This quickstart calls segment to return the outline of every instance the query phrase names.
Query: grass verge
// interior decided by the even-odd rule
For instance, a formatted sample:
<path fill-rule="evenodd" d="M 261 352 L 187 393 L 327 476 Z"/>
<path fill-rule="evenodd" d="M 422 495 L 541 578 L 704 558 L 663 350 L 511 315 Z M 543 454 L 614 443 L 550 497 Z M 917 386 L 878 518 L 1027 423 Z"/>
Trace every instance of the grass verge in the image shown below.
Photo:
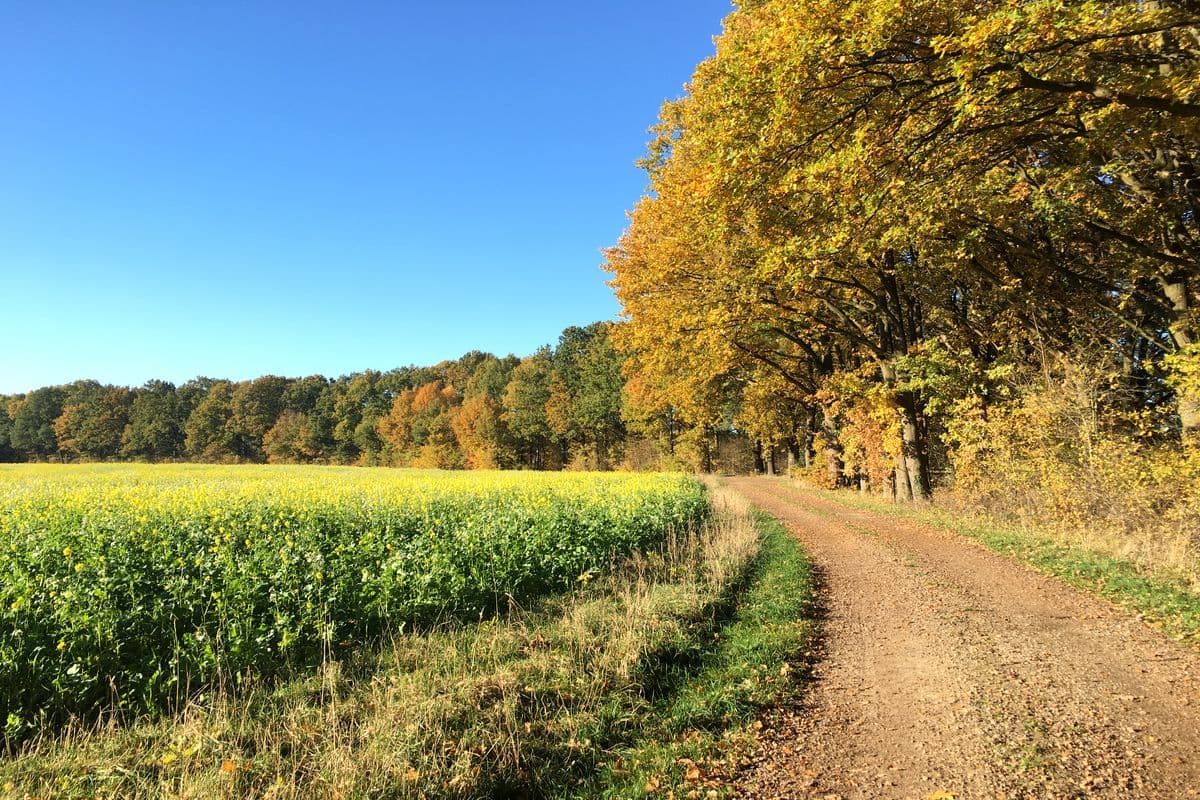
<path fill-rule="evenodd" d="M 802 658 L 814 634 L 814 575 L 799 543 L 779 521 L 759 511 L 755 521 L 762 537 L 762 549 L 751 584 L 725 627 L 714 638 L 714 644 L 678 692 L 654 705 L 637 738 L 619 751 L 597 780 L 597 795 L 614 798 L 635 798 L 661 795 L 683 797 L 722 796 L 741 756 L 753 745 L 754 718 L 761 710 L 793 699 L 804 686 L 797 678 L 804 673 Z"/>
<path fill-rule="evenodd" d="M 1164 572 L 1154 572 L 1132 561 L 1094 550 L 1049 532 L 1009 525 L 987 517 L 961 510 L 930 505 L 900 505 L 855 494 L 792 486 L 798 492 L 812 492 L 845 506 L 930 525 L 973 539 L 994 551 L 1030 565 L 1075 587 L 1098 595 L 1135 613 L 1173 638 L 1200 647 L 1200 596 L 1185 577 Z"/>
<path fill-rule="evenodd" d="M 327 662 L 316 673 L 197 701 L 176 718 L 48 731 L 0 760 L 0 798 L 65 797 L 291 798 L 640 796 L 682 788 L 714 790 L 749 738 L 745 724 L 756 710 L 796 691 L 791 662 L 803 648 L 811 626 L 805 617 L 812 582 L 798 545 L 779 527 L 717 488 L 713 493 L 715 512 L 704 528 L 672 536 L 660 550 L 632 558 L 611 576 L 582 581 L 575 592 L 477 624 L 448 623 L 434 630 L 395 637 L 385 646 Z"/>

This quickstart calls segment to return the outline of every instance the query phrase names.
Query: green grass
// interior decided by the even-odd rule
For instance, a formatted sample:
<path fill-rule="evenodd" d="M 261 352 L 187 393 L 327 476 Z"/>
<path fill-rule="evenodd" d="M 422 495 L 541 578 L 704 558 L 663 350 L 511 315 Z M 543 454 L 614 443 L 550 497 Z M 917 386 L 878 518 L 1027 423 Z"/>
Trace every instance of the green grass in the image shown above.
<path fill-rule="evenodd" d="M 801 692 L 805 654 L 814 632 L 814 579 L 810 564 L 797 540 L 778 521 L 760 512 L 755 517 L 762 539 L 762 550 L 749 583 L 726 625 L 716 631 L 697 668 L 674 694 L 654 704 L 636 741 L 620 750 L 598 779 L 597 794 L 613 798 L 647 797 L 675 790 L 710 786 L 724 796 L 723 779 L 730 775 L 739 755 L 753 744 L 747 725 L 766 708 L 786 702 Z"/>
<path fill-rule="evenodd" d="M 982 543 L 990 549 L 1032 565 L 1043 572 L 1061 578 L 1073 586 L 1099 595 L 1135 612 L 1173 637 L 1200 644 L 1200 596 L 1191 591 L 1183 581 L 1143 572 L 1137 565 L 1114 557 L 1004 528 L 959 523 L 954 530 Z"/>
<path fill-rule="evenodd" d="M 1152 572 L 1131 561 L 1119 558 L 1043 533 L 1006 525 L 995 520 L 932 505 L 898 505 L 849 493 L 821 491 L 821 496 L 848 507 L 875 512 L 934 526 L 973 539 L 996 552 L 1032 566 L 1042 572 L 1061 579 L 1075 587 L 1100 596 L 1139 615 L 1148 622 L 1174 638 L 1200 647 L 1200 595 L 1193 591 L 1186 579 L 1170 574 Z"/>

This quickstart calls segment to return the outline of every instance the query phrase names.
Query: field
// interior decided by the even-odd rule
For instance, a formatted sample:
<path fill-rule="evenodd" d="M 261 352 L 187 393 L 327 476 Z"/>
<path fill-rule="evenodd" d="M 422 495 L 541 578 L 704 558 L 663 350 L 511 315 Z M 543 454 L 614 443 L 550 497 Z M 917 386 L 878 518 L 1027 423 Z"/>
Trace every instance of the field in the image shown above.
<path fill-rule="evenodd" d="M 546 594 L 586 583 L 629 552 L 657 544 L 670 531 L 691 528 L 707 514 L 706 491 L 697 481 L 679 476 L 513 473 L 448 473 L 348 468 L 80 465 L 0 467 L 0 700 L 0 715 L 10 744 L 73 716 L 180 708 L 200 692 L 240 685 L 324 663 L 377 637 L 454 618 L 477 620 Z"/>
<path fill-rule="evenodd" d="M 791 665 L 810 637 L 811 578 L 797 543 L 727 491 L 683 476 L 415 472 L 364 469 L 94 466 L 1 469 L 3 621 L 13 629 L 0 652 L 9 730 L 0 766 L 0 798 L 188 797 L 622 797 L 721 793 L 754 738 L 753 716 L 795 691 Z"/>

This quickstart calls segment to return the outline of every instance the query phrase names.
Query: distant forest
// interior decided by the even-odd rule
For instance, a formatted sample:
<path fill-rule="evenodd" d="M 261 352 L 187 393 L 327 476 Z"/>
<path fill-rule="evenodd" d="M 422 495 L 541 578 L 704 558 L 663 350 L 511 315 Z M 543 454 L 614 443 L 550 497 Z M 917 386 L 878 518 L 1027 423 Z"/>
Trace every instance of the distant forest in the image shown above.
<path fill-rule="evenodd" d="M 334 378 L 317 375 L 295 378 L 270 375 L 239 382 L 199 376 L 179 386 L 157 379 L 137 388 L 107 385 L 91 380 L 40 388 L 23 395 L 0 396 L 0 461 L 102 461 L 113 460 L 302 463 L 412 466 L 442 468 L 610 468 L 623 465 L 629 438 L 636 437 L 643 467 L 669 462 L 673 442 L 668 429 L 652 443 L 644 437 L 645 426 L 624 417 L 622 360 L 611 343 L 609 322 L 564 329 L 555 347 L 544 347 L 524 358 L 475 351 L 433 366 L 407 366 L 384 372 L 370 370 Z"/>

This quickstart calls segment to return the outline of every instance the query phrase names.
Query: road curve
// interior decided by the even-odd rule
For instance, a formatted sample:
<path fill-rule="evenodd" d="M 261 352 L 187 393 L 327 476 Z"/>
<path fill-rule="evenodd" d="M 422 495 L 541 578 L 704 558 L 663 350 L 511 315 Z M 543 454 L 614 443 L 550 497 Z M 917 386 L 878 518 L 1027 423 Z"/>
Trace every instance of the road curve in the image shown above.
<path fill-rule="evenodd" d="M 812 682 L 801 704 L 768 718 L 758 753 L 737 780 L 736 793 L 745 798 L 1174 798 L 1200 797 L 1200 654 L 1163 636 L 1126 612 L 989 551 L 971 541 L 931 527 L 853 509 L 777 478 L 730 478 L 726 483 L 760 508 L 782 520 L 806 546 L 821 580 L 822 631 L 814 658 Z"/>

